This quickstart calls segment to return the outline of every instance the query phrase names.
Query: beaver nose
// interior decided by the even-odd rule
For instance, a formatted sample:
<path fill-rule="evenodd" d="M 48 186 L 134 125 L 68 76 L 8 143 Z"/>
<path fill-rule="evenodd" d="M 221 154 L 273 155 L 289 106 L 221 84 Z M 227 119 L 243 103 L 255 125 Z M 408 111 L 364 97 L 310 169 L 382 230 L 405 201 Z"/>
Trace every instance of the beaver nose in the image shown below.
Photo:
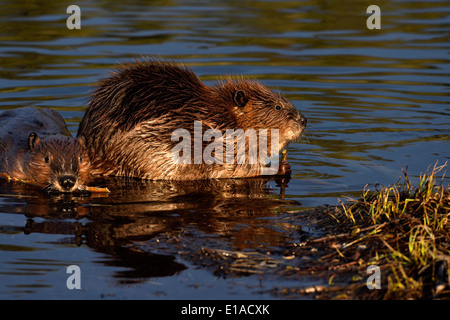
<path fill-rule="evenodd" d="M 304 125 L 306 128 L 307 122 L 306 116 L 305 118 L 303 115 L 304 114 L 301 114 L 301 118 L 300 121 L 303 127 Z"/>
<path fill-rule="evenodd" d="M 72 189 L 76 182 L 76 178 L 74 176 L 70 175 L 65 175 L 58 178 L 59 183 L 62 188 L 67 191 Z"/>
<path fill-rule="evenodd" d="M 297 120 L 302 126 L 302 127 L 306 127 L 307 123 L 307 119 L 306 118 L 303 114 L 299 112 Z"/>

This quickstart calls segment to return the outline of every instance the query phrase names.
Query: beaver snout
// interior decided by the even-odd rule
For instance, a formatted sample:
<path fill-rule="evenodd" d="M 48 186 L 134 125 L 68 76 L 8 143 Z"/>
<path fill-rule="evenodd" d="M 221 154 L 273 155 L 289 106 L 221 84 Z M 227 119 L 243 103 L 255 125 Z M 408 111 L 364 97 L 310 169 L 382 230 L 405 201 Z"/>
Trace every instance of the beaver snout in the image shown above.
<path fill-rule="evenodd" d="M 296 141 L 301 136 L 305 129 L 307 124 L 307 120 L 305 116 L 301 113 L 298 111 L 294 113 L 293 113 L 285 132 L 284 137 L 283 135 L 285 141 L 287 142 Z M 285 142 L 282 146 L 284 147 L 286 144 Z"/>
<path fill-rule="evenodd" d="M 298 115 L 297 119 L 296 120 L 300 123 L 302 127 L 306 127 L 307 123 L 307 119 L 306 118 L 303 114 L 299 112 Z"/>
<path fill-rule="evenodd" d="M 67 192 L 72 190 L 76 183 L 76 177 L 72 175 L 65 175 L 58 177 L 58 182 L 61 187 L 64 190 L 62 191 L 67 191 Z"/>

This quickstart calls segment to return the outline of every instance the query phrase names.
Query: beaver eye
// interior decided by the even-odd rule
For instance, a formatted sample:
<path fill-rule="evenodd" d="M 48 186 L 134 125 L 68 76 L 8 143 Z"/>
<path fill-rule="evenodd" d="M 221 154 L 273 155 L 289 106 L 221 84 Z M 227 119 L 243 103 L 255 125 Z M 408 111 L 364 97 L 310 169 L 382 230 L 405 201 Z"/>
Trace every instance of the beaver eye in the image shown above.
<path fill-rule="evenodd" d="M 49 156 L 47 155 L 44 159 L 47 164 L 50 162 Z"/>
<path fill-rule="evenodd" d="M 281 110 L 281 106 L 280 105 L 276 105 L 275 108 L 277 110 Z"/>
<path fill-rule="evenodd" d="M 79 162 L 82 163 L 82 157 L 80 155 L 79 160 Z"/>

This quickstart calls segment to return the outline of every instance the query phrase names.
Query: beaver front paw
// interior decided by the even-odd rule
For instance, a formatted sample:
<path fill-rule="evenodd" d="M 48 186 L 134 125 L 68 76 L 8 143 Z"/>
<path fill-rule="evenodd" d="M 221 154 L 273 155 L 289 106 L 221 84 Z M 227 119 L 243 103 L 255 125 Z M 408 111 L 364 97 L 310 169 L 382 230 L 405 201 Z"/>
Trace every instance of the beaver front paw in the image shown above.
<path fill-rule="evenodd" d="M 281 161 L 279 165 L 279 169 L 277 173 L 278 176 L 290 176 L 292 171 L 291 168 L 290 164 L 286 161 Z"/>

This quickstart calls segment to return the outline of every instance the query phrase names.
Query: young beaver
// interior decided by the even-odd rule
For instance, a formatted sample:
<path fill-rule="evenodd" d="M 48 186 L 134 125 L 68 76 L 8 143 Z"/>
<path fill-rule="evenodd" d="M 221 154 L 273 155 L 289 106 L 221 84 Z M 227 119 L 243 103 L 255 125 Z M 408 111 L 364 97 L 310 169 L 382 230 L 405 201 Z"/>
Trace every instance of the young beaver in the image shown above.
<path fill-rule="evenodd" d="M 71 136 L 61 115 L 55 111 L 45 108 L 39 109 L 31 107 L 3 111 L 0 115 L 0 172 L 3 177 L 11 178 L 42 187 L 49 191 L 72 192 L 79 188 L 84 182 L 87 175 L 87 155 L 82 161 L 84 149 L 79 139 L 75 139 Z"/>
<path fill-rule="evenodd" d="M 306 126 L 306 119 L 289 101 L 255 81 L 251 81 L 241 78 L 233 80 L 229 78 L 213 86 L 207 86 L 190 70 L 186 67 L 163 61 L 149 59 L 123 65 L 108 78 L 102 80 L 96 89 L 80 125 L 77 137 L 82 138 L 87 149 L 91 167 L 89 172 L 94 175 L 121 176 L 155 180 L 162 179 L 185 180 L 221 178 L 253 177 L 263 175 L 268 164 L 260 157 L 254 162 L 249 161 L 249 143 L 245 143 L 245 156 L 239 161 L 235 140 L 229 145 L 225 145 L 226 137 L 233 137 L 230 131 L 241 129 L 246 133 L 248 129 L 253 129 L 259 142 L 270 141 L 267 146 L 276 145 L 272 138 L 278 134 L 278 148 L 268 156 L 275 154 L 278 160 L 279 151 L 291 141 L 299 138 Z M 222 155 L 224 149 L 234 157 L 231 162 Z M 206 149 L 216 162 L 204 160 Z M 215 129 L 212 139 L 205 136 L 207 129 Z M 180 132 L 184 142 L 180 161 Z M 266 129 L 266 140 L 262 135 L 260 129 Z M 214 141 L 216 148 L 209 146 L 210 141 Z M 183 139 L 194 137 L 192 143 Z"/>

